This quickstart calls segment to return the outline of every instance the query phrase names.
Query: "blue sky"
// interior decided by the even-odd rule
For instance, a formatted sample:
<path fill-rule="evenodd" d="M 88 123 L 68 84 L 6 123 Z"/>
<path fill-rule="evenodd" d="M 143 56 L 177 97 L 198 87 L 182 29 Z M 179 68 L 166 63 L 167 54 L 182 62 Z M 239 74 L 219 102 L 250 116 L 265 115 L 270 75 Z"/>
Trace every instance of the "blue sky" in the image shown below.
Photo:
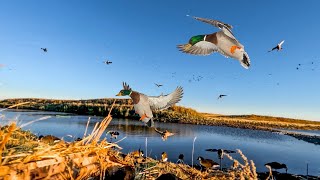
<path fill-rule="evenodd" d="M 135 90 L 150 95 L 168 94 L 178 86 L 183 86 L 185 93 L 180 105 L 194 108 L 200 111 L 227 114 L 260 114 L 316 120 L 320 120 L 320 85 L 319 81 L 320 71 L 319 40 L 320 24 L 318 24 L 320 1 L 312 0 L 307 2 L 297 1 L 211 1 L 172 1 L 168 0 L 158 1 L 132 1 L 128 0 L 108 1 L 84 1 L 76 0 L 68 1 L 60 0 L 40 2 L 36 1 L 16 1 L 0 1 L 0 64 L 6 65 L 0 68 L 0 99 L 26 97 L 70 99 L 80 99 L 113 97 L 122 87 L 122 81 L 126 81 Z M 251 59 L 251 66 L 249 70 L 242 68 L 238 61 L 215 54 L 208 56 L 194 56 L 182 53 L 177 50 L 176 45 L 186 43 L 192 35 L 215 33 L 218 29 L 186 16 L 188 15 L 220 20 L 234 26 L 233 31 L 238 40 L 243 44 Z M 266 52 L 284 38 L 283 52 Z M 229 94 L 223 100 L 217 100 L 218 94 Z M 48 53 L 42 53 L 40 47 L 48 47 Z M 192 81 L 193 77 L 202 76 L 201 81 Z M 105 59 L 114 63 L 110 65 L 102 64 Z M 157 88 L 154 83 L 164 84 L 162 88 Z M 302 64 L 301 69 L 295 70 L 299 63 Z"/>

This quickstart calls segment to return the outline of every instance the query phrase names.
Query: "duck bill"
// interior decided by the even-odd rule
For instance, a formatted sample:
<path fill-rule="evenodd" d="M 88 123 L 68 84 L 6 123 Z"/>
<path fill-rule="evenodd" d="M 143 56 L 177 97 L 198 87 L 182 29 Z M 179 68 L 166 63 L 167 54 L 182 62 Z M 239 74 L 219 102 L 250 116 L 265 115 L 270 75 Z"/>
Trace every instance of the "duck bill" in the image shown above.
<path fill-rule="evenodd" d="M 121 96 L 121 95 L 120 91 L 117 95 L 116 93 L 116 96 Z"/>

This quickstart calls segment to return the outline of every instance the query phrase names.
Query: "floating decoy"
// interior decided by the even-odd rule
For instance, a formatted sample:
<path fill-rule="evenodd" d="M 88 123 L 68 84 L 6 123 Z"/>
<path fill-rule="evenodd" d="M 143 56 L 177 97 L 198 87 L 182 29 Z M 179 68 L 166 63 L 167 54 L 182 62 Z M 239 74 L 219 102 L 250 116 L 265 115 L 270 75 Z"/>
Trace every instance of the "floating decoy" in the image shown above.
<path fill-rule="evenodd" d="M 222 95 L 219 95 L 217 99 L 220 99 L 228 95 L 220 94 Z"/>
<path fill-rule="evenodd" d="M 61 139 L 57 137 L 50 135 L 45 135 L 47 136 L 40 135 L 38 138 L 40 142 L 46 143 L 48 144 L 55 143 L 61 141 Z"/>
<path fill-rule="evenodd" d="M 133 90 L 125 83 L 123 83 L 123 90 L 122 90 L 115 96 L 130 96 L 133 102 L 133 105 L 136 113 L 140 115 L 140 120 L 144 122 L 148 127 L 154 127 L 153 116 L 152 110 L 163 110 L 168 108 L 180 101 L 183 95 L 183 88 L 181 87 L 177 87 L 174 92 L 170 94 L 157 96 L 148 96 Z"/>
<path fill-rule="evenodd" d="M 285 40 L 281 41 L 278 45 L 277 43 L 277 46 L 276 46 L 267 52 L 270 52 L 277 49 L 277 51 L 279 51 L 283 49 L 282 47 L 282 43 L 283 44 Z"/>
<path fill-rule="evenodd" d="M 47 52 L 47 48 L 41 48 L 41 50 L 44 50 L 42 51 Z"/>
<path fill-rule="evenodd" d="M 144 156 L 144 152 L 143 151 L 139 149 L 140 150 L 135 151 L 130 154 L 134 155 L 132 156 L 136 158 L 139 157 L 143 157 Z"/>
<path fill-rule="evenodd" d="M 162 152 L 161 157 L 161 161 L 163 162 L 167 162 L 168 158 L 168 157 L 166 152 Z"/>
<path fill-rule="evenodd" d="M 184 155 L 182 154 L 181 153 L 178 157 L 178 159 L 176 163 L 179 164 L 179 163 L 184 164 Z"/>
<path fill-rule="evenodd" d="M 229 153 L 227 154 L 232 153 L 236 153 L 236 151 L 231 150 L 217 149 L 206 149 L 206 151 L 213 152 L 217 152 L 218 156 L 218 158 L 220 161 L 220 165 L 222 165 L 222 158 L 223 160 L 224 153 Z M 223 166 L 220 166 L 220 170 L 222 167 Z"/>
<path fill-rule="evenodd" d="M 115 131 L 110 131 L 109 133 L 111 137 L 112 138 L 117 139 L 117 137 L 119 134 L 119 132 Z"/>
<path fill-rule="evenodd" d="M 78 138 L 74 140 L 76 141 L 82 141 L 82 138 L 78 137 Z"/>
<path fill-rule="evenodd" d="M 287 164 L 283 164 L 278 162 L 268 162 L 270 163 L 266 163 L 265 166 L 268 165 L 273 169 L 283 169 L 283 167 L 286 171 L 286 174 L 288 169 L 286 165 Z"/>
<path fill-rule="evenodd" d="M 199 35 L 191 37 L 187 44 L 177 45 L 177 47 L 181 51 L 185 53 L 196 55 L 209 55 L 215 52 L 218 52 L 226 57 L 230 57 L 239 61 L 244 68 L 248 69 L 250 65 L 250 59 L 247 53 L 244 49 L 244 46 L 236 39 L 231 30 L 232 26 L 228 24 L 224 23 L 220 21 L 202 18 L 198 17 L 194 17 L 194 19 L 207 23 L 216 27 L 220 29 L 221 31 L 210 34 L 204 35 Z"/>
<path fill-rule="evenodd" d="M 219 164 L 210 159 L 204 159 L 204 158 L 200 156 L 196 159 L 199 160 L 201 166 L 205 167 L 207 169 L 214 168 L 218 168 L 219 166 Z"/>

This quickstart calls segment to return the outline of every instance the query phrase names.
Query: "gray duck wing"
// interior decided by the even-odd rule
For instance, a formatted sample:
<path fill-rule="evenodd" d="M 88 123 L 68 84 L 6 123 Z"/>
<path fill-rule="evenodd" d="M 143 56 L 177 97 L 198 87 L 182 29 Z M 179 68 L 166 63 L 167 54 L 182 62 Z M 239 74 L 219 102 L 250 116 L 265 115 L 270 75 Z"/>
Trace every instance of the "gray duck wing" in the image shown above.
<path fill-rule="evenodd" d="M 209 19 L 197 17 L 193 17 L 193 18 L 202 22 L 207 23 L 216 27 L 222 30 L 226 35 L 235 40 L 238 42 L 238 41 L 233 34 L 231 30 L 233 27 L 229 24 L 221 22 L 221 21 Z"/>
<path fill-rule="evenodd" d="M 161 110 L 166 109 L 180 101 L 183 95 L 183 88 L 181 87 L 177 87 L 174 92 L 171 93 L 166 95 L 154 96 L 148 96 L 148 100 L 150 105 L 151 110 Z"/>

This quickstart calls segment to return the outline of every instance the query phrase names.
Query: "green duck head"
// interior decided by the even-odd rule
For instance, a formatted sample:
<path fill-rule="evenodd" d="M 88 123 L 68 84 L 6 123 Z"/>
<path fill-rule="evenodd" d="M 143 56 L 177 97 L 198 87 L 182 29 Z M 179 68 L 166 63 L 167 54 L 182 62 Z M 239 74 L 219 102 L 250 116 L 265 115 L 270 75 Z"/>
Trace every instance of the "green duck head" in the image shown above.
<path fill-rule="evenodd" d="M 128 95 L 129 96 L 132 92 L 132 90 L 122 90 L 115 96 L 127 96 Z"/>
<path fill-rule="evenodd" d="M 206 35 L 196 35 L 198 36 L 194 36 L 190 38 L 189 43 L 189 44 L 193 45 L 199 42 L 199 41 L 203 41 L 205 36 Z"/>

